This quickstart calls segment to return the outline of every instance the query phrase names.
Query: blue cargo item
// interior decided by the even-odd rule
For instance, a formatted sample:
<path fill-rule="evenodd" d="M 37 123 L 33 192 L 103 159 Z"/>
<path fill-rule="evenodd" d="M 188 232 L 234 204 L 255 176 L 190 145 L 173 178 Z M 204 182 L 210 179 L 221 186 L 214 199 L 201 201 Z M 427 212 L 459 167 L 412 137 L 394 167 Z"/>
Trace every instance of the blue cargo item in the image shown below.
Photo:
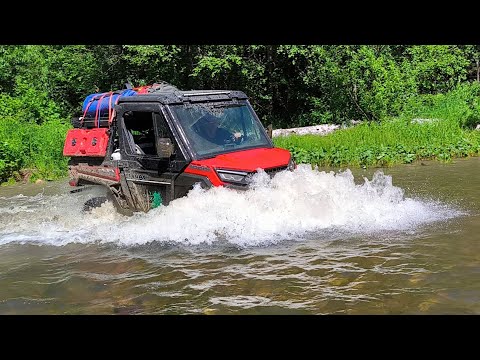
<path fill-rule="evenodd" d="M 84 118 L 91 118 L 110 117 L 112 113 L 113 108 L 117 101 L 120 96 L 132 96 L 137 95 L 136 91 L 129 89 L 125 89 L 125 90 L 109 92 L 99 93 L 95 93 L 87 96 L 83 103 L 82 109 Z"/>

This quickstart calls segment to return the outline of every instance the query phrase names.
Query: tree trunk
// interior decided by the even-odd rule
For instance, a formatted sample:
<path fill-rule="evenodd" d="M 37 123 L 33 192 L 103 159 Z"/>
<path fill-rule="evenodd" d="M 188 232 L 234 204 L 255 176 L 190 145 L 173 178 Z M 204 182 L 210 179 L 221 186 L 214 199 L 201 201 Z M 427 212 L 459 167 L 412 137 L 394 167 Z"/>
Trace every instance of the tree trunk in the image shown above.
<path fill-rule="evenodd" d="M 480 63 L 479 59 L 476 59 L 477 73 L 477 82 L 480 82 Z"/>

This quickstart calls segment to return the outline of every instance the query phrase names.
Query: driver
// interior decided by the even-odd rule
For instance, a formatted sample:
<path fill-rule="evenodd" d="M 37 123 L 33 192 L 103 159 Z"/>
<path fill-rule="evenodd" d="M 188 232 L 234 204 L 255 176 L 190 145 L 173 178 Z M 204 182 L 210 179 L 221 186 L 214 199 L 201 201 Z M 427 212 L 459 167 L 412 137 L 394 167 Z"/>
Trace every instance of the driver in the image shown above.
<path fill-rule="evenodd" d="M 224 128 L 220 127 L 220 119 L 212 114 L 207 113 L 199 119 L 196 125 L 196 129 L 198 134 L 207 140 L 215 144 L 219 145 L 223 145 L 230 142 L 238 142 L 241 138 L 241 133 L 237 132 L 236 133 L 232 133 Z"/>

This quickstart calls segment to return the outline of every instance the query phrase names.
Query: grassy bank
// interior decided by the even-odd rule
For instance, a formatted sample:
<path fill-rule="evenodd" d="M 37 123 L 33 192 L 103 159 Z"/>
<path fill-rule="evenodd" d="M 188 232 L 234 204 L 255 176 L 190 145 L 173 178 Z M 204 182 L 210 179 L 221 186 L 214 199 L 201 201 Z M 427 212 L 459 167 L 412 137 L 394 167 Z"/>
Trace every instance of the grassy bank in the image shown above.
<path fill-rule="evenodd" d="M 448 161 L 455 157 L 478 156 L 480 152 L 480 132 L 471 129 L 480 121 L 480 101 L 478 84 L 470 84 L 458 87 L 450 93 L 415 97 L 410 99 L 399 117 L 386 119 L 379 123 L 373 122 L 338 131 L 325 136 L 316 136 L 312 135 L 280 137 L 274 139 L 275 145 L 290 150 L 298 163 L 309 163 L 321 166 L 387 166 L 403 163 L 410 163 L 416 160 L 433 159 Z"/>
<path fill-rule="evenodd" d="M 461 129 L 455 121 L 436 120 L 429 123 L 411 123 L 397 119 L 378 124 L 362 124 L 356 127 L 341 130 L 325 136 L 312 135 L 280 137 L 274 139 L 275 145 L 290 150 L 298 163 L 309 163 L 321 166 L 388 166 L 403 163 L 410 163 L 416 160 L 427 159 L 435 159 L 447 161 L 455 157 L 475 156 L 480 153 L 480 132 Z"/>
<path fill-rule="evenodd" d="M 325 136 L 312 135 L 280 137 L 273 140 L 276 146 L 290 150 L 298 163 L 309 163 L 321 166 L 386 166 L 426 159 L 435 159 L 446 161 L 456 157 L 476 156 L 480 155 L 480 131 L 473 130 L 474 126 L 480 122 L 480 84 L 474 83 L 458 85 L 453 91 L 443 94 L 414 96 L 406 100 L 399 117 L 387 118 L 377 122 L 365 122 L 360 125 L 335 132 Z M 52 101 L 48 100 L 46 93 L 35 92 L 28 87 L 24 95 L 16 97 L 0 94 L 0 184 L 39 179 L 53 180 L 67 175 L 67 158 L 62 155 L 64 141 L 67 130 L 71 125 L 61 119 L 59 108 Z"/>

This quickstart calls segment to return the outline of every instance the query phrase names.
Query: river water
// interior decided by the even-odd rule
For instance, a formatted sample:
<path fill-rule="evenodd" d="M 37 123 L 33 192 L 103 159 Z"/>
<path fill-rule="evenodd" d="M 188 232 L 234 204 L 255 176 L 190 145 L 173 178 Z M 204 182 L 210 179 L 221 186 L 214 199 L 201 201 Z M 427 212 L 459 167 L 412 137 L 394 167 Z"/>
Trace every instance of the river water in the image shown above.
<path fill-rule="evenodd" d="M 94 188 L 73 194 L 66 181 L 0 187 L 0 314 L 479 314 L 480 308 L 480 158 L 457 159 L 451 164 L 427 162 L 382 169 L 316 169 L 302 165 L 294 172 L 279 173 L 272 181 L 263 173 L 257 176 L 252 190 L 240 193 L 222 188 L 207 190 L 193 189 L 188 196 L 144 214 L 127 217 L 117 214 L 109 202 L 88 213 L 81 212 L 83 203 L 103 190 Z"/>

